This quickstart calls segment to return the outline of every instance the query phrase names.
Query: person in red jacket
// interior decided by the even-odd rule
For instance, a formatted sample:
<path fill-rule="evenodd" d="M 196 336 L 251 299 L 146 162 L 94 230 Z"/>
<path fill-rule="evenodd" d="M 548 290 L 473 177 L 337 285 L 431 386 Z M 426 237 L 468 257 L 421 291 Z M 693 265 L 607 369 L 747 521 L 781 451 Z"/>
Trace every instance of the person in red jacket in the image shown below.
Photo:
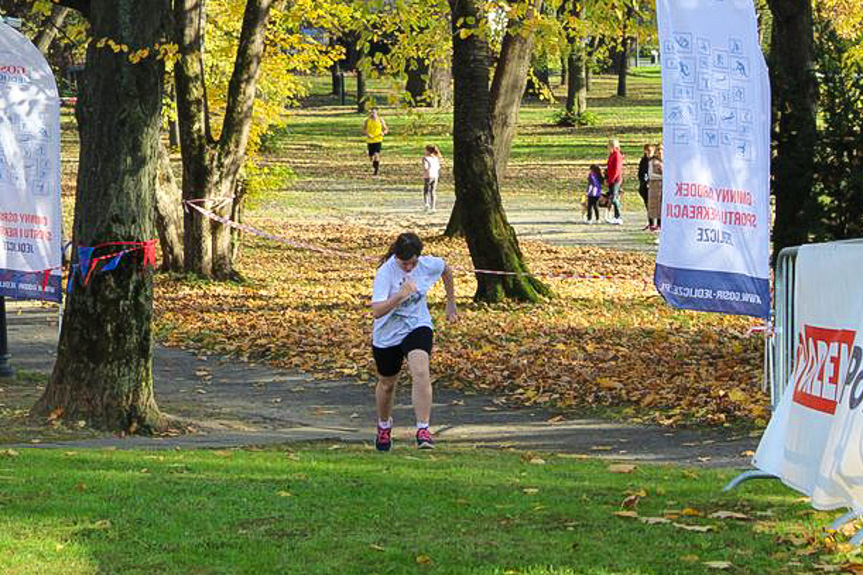
<path fill-rule="evenodd" d="M 616 225 L 622 225 L 620 197 L 621 193 L 623 165 L 623 156 L 620 150 L 620 145 L 617 138 L 612 138 L 609 142 L 609 156 L 607 161 L 606 174 L 606 181 L 608 185 L 608 194 L 614 209 L 614 216 L 609 222 Z"/>

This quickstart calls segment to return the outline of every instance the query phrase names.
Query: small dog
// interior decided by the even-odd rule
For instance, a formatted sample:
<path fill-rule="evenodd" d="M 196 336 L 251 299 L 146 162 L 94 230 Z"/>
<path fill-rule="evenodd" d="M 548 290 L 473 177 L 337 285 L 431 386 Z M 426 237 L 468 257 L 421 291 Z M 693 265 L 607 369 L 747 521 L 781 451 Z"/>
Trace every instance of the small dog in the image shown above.
<path fill-rule="evenodd" d="M 601 210 L 601 215 L 599 221 L 610 221 L 613 207 L 610 200 L 610 197 L 603 192 L 599 197 L 597 205 Z M 582 220 L 584 222 L 588 222 L 587 215 L 587 209 L 588 201 L 585 195 L 580 204 L 581 208 Z"/>

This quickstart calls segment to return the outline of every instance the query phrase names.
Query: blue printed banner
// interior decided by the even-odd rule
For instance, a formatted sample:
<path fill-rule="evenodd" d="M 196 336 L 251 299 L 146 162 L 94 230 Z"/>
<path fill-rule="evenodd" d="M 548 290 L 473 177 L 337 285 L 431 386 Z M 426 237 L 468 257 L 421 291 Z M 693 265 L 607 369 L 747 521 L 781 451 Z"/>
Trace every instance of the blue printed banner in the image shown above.
<path fill-rule="evenodd" d="M 669 304 L 679 308 L 763 317 L 770 315 L 769 260 L 770 91 L 767 69 L 758 40 L 756 14 L 752 0 L 658 0 L 657 5 L 662 72 L 664 166 L 662 188 L 662 228 L 654 280 L 656 288 Z"/>
<path fill-rule="evenodd" d="M 37 48 L 24 36 L 5 24 L 0 23 L 0 52 L 3 56 L 0 72 L 0 295 L 15 298 L 60 301 L 61 254 L 60 153 L 59 95 L 51 68 Z"/>
<path fill-rule="evenodd" d="M 0 270 L 0 296 L 21 299 L 35 299 L 53 301 L 60 301 L 62 293 L 61 282 L 61 275 L 49 274 L 46 283 L 44 272 L 18 272 L 6 270 Z"/>
<path fill-rule="evenodd" d="M 740 274 L 676 268 L 671 268 L 657 263 L 654 278 L 655 284 L 668 303 L 677 308 L 761 317 L 766 303 L 769 307 L 770 297 L 770 288 L 768 280 Z"/>

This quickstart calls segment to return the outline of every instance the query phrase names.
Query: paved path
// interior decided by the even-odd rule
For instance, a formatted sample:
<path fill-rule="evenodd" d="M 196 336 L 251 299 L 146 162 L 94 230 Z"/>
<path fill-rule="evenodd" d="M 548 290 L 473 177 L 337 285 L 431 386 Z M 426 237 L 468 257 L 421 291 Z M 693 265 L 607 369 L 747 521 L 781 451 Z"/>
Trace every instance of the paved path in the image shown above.
<path fill-rule="evenodd" d="M 199 423 L 201 432 L 180 437 L 158 438 L 143 437 L 123 438 L 111 437 L 80 442 L 46 443 L 41 447 L 79 446 L 136 448 L 201 447 L 225 447 L 316 440 L 370 442 L 373 431 L 374 413 L 372 388 L 351 380 L 313 381 L 300 374 L 203 355 L 195 352 L 157 347 L 154 363 L 154 375 L 157 400 L 164 411 Z M 557 414 L 540 408 L 516 409 L 497 405 L 493 396 L 465 394 L 444 388 L 436 391 L 434 412 L 435 431 L 441 446 L 457 444 L 577 453 L 626 460 L 673 462 L 712 466 L 747 466 L 743 452 L 754 449 L 757 440 L 749 437 L 735 438 L 722 431 L 682 431 L 590 419 L 568 418 L 560 423 L 549 423 Z M 10 348 L 14 367 L 21 369 L 49 372 L 56 354 L 57 308 L 33 303 L 10 302 L 8 315 Z M 401 386 L 394 415 L 398 427 L 395 434 L 396 447 L 410 445 L 412 438 L 409 385 Z"/>
<path fill-rule="evenodd" d="M 278 214 L 279 221 L 335 221 L 376 227 L 387 224 L 417 231 L 423 235 L 443 232 L 448 221 L 454 201 L 454 192 L 450 181 L 445 180 L 440 188 L 437 210 L 431 214 L 423 212 L 421 189 L 415 184 L 406 183 L 398 176 L 376 178 L 355 176 L 344 180 L 335 180 L 331 175 L 305 174 L 280 193 L 271 191 L 256 210 L 256 214 Z M 505 211 L 520 240 L 535 240 L 557 245 L 591 246 L 650 252 L 656 252 L 659 236 L 642 230 L 646 222 L 644 209 L 635 202 L 625 202 L 623 216 L 624 224 L 619 226 L 605 223 L 590 225 L 582 221 L 581 207 L 573 198 L 535 197 L 525 194 L 504 194 L 503 201 Z"/>

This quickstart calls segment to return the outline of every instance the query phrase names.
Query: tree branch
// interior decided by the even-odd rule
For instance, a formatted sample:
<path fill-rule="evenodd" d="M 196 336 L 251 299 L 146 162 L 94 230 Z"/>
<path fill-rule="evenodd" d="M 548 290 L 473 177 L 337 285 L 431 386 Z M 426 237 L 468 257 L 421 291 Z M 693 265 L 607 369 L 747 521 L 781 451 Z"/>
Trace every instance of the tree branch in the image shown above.
<path fill-rule="evenodd" d="M 81 13 L 84 17 L 89 19 L 91 3 L 90 0 L 55 0 L 56 4 L 70 8 L 76 10 Z"/>
<path fill-rule="evenodd" d="M 247 0 L 240 41 L 233 73 L 229 84 L 226 111 L 219 146 L 224 164 L 228 170 L 239 169 L 239 165 L 228 167 L 229 164 L 237 164 L 245 154 L 252 114 L 263 55 L 268 15 L 274 0 Z"/>

